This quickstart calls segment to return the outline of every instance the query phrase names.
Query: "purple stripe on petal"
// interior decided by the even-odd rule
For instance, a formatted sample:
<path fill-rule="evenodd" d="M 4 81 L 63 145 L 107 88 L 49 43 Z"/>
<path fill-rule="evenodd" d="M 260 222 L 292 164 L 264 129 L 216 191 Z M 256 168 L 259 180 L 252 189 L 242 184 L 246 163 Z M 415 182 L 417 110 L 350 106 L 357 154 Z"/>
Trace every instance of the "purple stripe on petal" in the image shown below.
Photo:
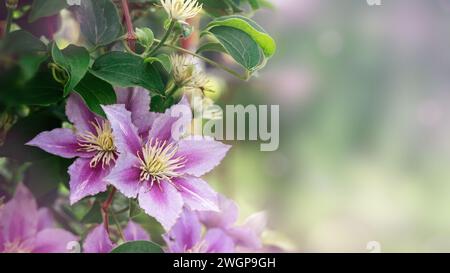
<path fill-rule="evenodd" d="M 87 131 L 92 132 L 96 131 L 91 123 L 101 119 L 100 117 L 90 111 L 81 97 L 81 96 L 76 93 L 72 92 L 70 96 L 67 101 L 66 108 L 66 114 L 70 122 L 72 122 L 79 133 L 82 133 Z"/>
<path fill-rule="evenodd" d="M 219 211 L 218 204 L 218 196 L 216 192 L 210 187 L 211 186 L 202 179 L 190 176 L 180 177 L 173 180 L 173 182 L 183 197 L 184 203 L 188 206 L 193 210 L 206 211 Z"/>
<path fill-rule="evenodd" d="M 192 112 L 186 97 L 183 97 L 181 101 L 177 104 L 168 109 L 164 114 L 160 114 L 154 121 L 151 129 L 149 134 L 149 138 L 153 138 L 157 139 L 170 141 L 174 140 L 174 136 L 172 136 L 172 130 L 180 130 L 176 127 L 186 127 L 191 123 L 192 119 Z"/>
<path fill-rule="evenodd" d="M 232 239 L 223 232 L 222 230 L 218 229 L 209 229 L 205 235 L 204 240 L 206 244 L 206 252 L 209 253 L 234 253 L 235 251 L 235 246 Z"/>
<path fill-rule="evenodd" d="M 140 169 L 135 166 L 139 166 L 139 162 L 137 157 L 129 153 L 125 153 L 120 155 L 114 167 L 109 175 L 105 179 L 108 183 L 114 186 L 124 195 L 129 198 L 136 198 L 138 194 L 139 190 L 141 186 L 140 179 Z"/>
<path fill-rule="evenodd" d="M 170 142 L 173 140 L 172 135 L 172 129 L 174 125 L 178 120 L 178 118 L 172 117 L 171 116 L 166 114 L 163 114 L 154 120 L 153 124 L 149 133 L 149 138 L 158 139 L 162 141 L 166 140 Z"/>
<path fill-rule="evenodd" d="M 84 157 L 86 158 L 91 156 L 92 154 L 78 151 L 79 147 L 76 135 L 71 131 L 73 130 L 62 128 L 64 129 L 55 129 L 51 131 L 39 133 L 34 139 L 27 143 L 27 145 L 38 147 L 43 150 L 49 153 L 65 158 Z"/>
<path fill-rule="evenodd" d="M 127 242 L 128 241 L 136 241 L 140 240 L 145 241 L 150 241 L 150 237 L 148 233 L 138 224 L 132 221 L 131 220 L 123 231 L 124 236 Z"/>
<path fill-rule="evenodd" d="M 85 240 L 83 244 L 83 252 L 86 253 L 108 253 L 112 250 L 114 246 L 110 239 L 108 234 L 105 229 L 104 225 L 99 225 L 96 227 L 87 235 Z"/>
<path fill-rule="evenodd" d="M 173 227 L 170 232 L 164 235 L 164 239 L 166 242 L 170 252 L 175 253 L 183 253 L 190 250 L 200 242 L 202 229 L 201 223 L 200 223 L 196 214 L 189 210 L 185 209 L 181 216 Z"/>
<path fill-rule="evenodd" d="M 125 109 L 125 105 L 114 105 L 110 106 L 103 106 L 103 110 L 104 110 L 110 123 L 112 128 L 116 146 L 121 153 L 125 153 L 127 152 L 136 155 L 141 149 L 141 140 L 139 136 L 137 128 L 133 124 L 131 118 L 131 113 Z"/>
<path fill-rule="evenodd" d="M 109 173 L 111 168 L 109 165 L 102 169 L 102 164 L 98 164 L 96 167 L 92 168 L 90 166 L 90 160 L 88 159 L 79 158 L 69 167 L 70 183 L 70 201 L 72 205 L 87 196 L 95 195 L 95 194 L 106 191 L 107 185 L 105 178 Z"/>
<path fill-rule="evenodd" d="M 222 143 L 209 138 L 205 138 L 197 140 L 196 139 L 182 140 L 178 141 L 178 151 L 176 156 L 182 156 L 186 158 L 186 162 L 183 168 L 178 171 L 199 177 L 210 171 L 220 163 L 227 153 L 231 146 Z"/>
<path fill-rule="evenodd" d="M 3 239 L 4 243 L 13 242 L 23 242 L 35 235 L 37 231 L 38 219 L 38 213 L 36 201 L 29 190 L 20 183 L 16 190 L 15 196 L 2 208 L 0 226 L 0 230 L 3 234 Z"/>
<path fill-rule="evenodd" d="M 55 228 L 50 229 L 45 229 L 41 231 L 36 235 L 36 239 L 34 243 L 34 248 L 31 252 L 38 253 L 66 253 L 70 250 L 67 248 L 69 243 L 73 241 L 77 241 L 79 239 L 69 232 L 65 231 L 66 230 Z"/>
<path fill-rule="evenodd" d="M 149 183 L 145 183 L 141 188 L 138 197 L 139 203 L 146 213 L 155 218 L 167 231 L 171 229 L 182 211 L 183 204 L 183 200 L 179 192 L 170 184 L 167 182 L 163 181 L 159 184 L 155 183 L 151 189 Z"/>

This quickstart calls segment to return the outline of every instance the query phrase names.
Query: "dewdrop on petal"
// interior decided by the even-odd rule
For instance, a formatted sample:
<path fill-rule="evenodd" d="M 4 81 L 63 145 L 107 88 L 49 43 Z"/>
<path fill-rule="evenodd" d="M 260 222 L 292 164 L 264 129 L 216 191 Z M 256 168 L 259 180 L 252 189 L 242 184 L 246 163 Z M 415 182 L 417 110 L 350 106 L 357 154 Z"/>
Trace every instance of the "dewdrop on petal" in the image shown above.
<path fill-rule="evenodd" d="M 195 0 L 160 0 L 163 7 L 169 16 L 170 19 L 182 22 L 185 22 L 187 19 L 195 17 L 202 9 L 202 4 L 200 4 Z"/>

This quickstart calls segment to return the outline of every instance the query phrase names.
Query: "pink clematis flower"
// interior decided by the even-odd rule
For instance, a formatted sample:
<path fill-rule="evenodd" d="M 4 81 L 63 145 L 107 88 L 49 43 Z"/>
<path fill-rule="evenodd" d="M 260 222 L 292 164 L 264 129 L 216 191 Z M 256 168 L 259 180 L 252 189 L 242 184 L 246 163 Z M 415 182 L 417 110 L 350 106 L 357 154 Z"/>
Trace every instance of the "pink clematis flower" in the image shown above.
<path fill-rule="evenodd" d="M 49 210 L 45 208 L 38 209 L 35 199 L 25 186 L 19 185 L 13 198 L 0 209 L 0 252 L 13 253 L 57 253 L 68 252 L 67 248 L 67 244 L 72 241 L 76 241 L 78 238 L 69 232 L 59 228 L 55 228 L 53 219 Z"/>
<path fill-rule="evenodd" d="M 104 226 L 105 225 L 98 225 L 87 235 L 83 245 L 83 253 L 107 253 L 111 252 L 116 245 L 112 242 Z M 150 237 L 142 227 L 131 220 L 123 231 L 126 242 L 133 241 L 150 241 Z"/>
<path fill-rule="evenodd" d="M 267 216 L 265 212 L 259 212 L 249 216 L 241 226 L 236 226 L 235 224 L 239 216 L 239 209 L 235 202 L 219 194 L 219 212 L 198 212 L 200 221 L 209 229 L 219 229 L 232 238 L 236 246 L 246 251 L 251 250 L 255 251 L 258 250 L 262 250 L 261 235 L 267 224 Z"/>
<path fill-rule="evenodd" d="M 171 230 L 171 231 L 164 235 L 163 237 L 168 247 L 167 252 L 174 253 L 233 253 L 235 249 L 235 245 L 232 238 L 222 230 L 218 228 L 209 229 L 202 237 L 202 225 L 199 220 L 197 214 L 187 209 L 185 209 L 183 213 Z"/>
<path fill-rule="evenodd" d="M 156 218 L 166 230 L 170 230 L 175 223 L 182 211 L 183 205 L 187 205 L 191 209 L 200 211 L 217 210 L 217 193 L 203 180 L 199 177 L 213 169 L 224 157 L 230 147 L 212 139 L 204 139 L 200 140 L 186 139 L 178 140 L 171 136 L 172 127 L 177 123 L 191 124 L 192 112 L 190 117 L 174 117 L 174 106 L 162 114 L 158 115 L 149 127 L 151 128 L 147 136 L 139 135 L 139 130 L 132 122 L 132 114 L 126 110 L 124 105 L 103 106 L 113 131 L 114 139 L 120 155 L 114 169 L 105 180 L 117 188 L 121 193 L 130 198 L 137 198 L 140 205 L 146 213 Z M 179 105 L 187 105 L 187 99 L 183 98 Z"/>
<path fill-rule="evenodd" d="M 104 178 L 108 175 L 115 164 L 118 154 L 112 134 L 112 129 L 110 123 L 105 119 L 90 111 L 80 96 L 76 93 L 72 93 L 67 102 L 66 109 L 66 114 L 69 120 L 73 123 L 75 130 L 63 128 L 55 129 L 49 132 L 43 132 L 26 144 L 38 147 L 49 153 L 57 155 L 66 158 L 77 158 L 74 163 L 70 166 L 68 171 L 70 176 L 70 201 L 72 205 L 85 197 L 94 195 L 107 190 L 107 184 Z M 135 89 L 121 89 L 116 91 L 119 103 L 123 103 L 128 109 L 133 112 L 137 123 L 140 117 L 146 117 L 149 111 L 150 99 L 148 91 L 140 88 Z"/>

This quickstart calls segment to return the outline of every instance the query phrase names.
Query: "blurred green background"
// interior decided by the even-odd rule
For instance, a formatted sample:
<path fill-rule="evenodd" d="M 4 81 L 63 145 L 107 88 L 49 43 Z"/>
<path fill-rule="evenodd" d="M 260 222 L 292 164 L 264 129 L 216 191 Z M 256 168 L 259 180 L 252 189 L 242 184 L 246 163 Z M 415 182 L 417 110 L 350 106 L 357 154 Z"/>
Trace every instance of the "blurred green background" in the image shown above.
<path fill-rule="evenodd" d="M 450 251 L 450 245 L 450 96 L 450 1 L 383 0 L 381 6 L 369 6 L 365 0 L 276 0 L 276 11 L 264 11 L 257 14 L 256 19 L 278 42 L 278 53 L 256 79 L 244 84 L 237 82 L 231 84 L 223 96 L 223 104 L 280 104 L 280 149 L 276 152 L 266 153 L 260 152 L 258 143 L 236 142 L 225 162 L 208 178 L 225 194 L 236 199 L 241 206 L 244 217 L 257 210 L 267 210 L 269 214 L 269 228 L 275 232 L 266 233 L 266 240 L 280 244 L 290 250 L 303 252 L 342 251 L 367 252 L 366 246 L 369 241 L 378 241 L 383 251 Z"/>

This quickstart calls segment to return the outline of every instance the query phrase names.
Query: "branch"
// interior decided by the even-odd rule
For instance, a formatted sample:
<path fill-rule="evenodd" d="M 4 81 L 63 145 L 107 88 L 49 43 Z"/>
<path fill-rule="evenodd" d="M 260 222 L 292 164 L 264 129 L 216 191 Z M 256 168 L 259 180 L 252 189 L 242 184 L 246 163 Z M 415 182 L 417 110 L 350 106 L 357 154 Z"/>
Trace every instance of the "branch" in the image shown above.
<path fill-rule="evenodd" d="M 114 196 L 117 190 L 113 187 L 106 201 L 102 203 L 103 221 L 105 228 L 108 234 L 110 233 L 109 228 L 109 208 L 111 205 L 113 201 Z"/>
<path fill-rule="evenodd" d="M 126 39 L 128 43 L 129 48 L 133 51 L 135 51 L 136 47 L 136 36 L 134 32 L 133 24 L 131 19 L 129 7 L 128 2 L 128 0 L 121 0 L 121 3 L 127 29 L 127 35 Z"/>

